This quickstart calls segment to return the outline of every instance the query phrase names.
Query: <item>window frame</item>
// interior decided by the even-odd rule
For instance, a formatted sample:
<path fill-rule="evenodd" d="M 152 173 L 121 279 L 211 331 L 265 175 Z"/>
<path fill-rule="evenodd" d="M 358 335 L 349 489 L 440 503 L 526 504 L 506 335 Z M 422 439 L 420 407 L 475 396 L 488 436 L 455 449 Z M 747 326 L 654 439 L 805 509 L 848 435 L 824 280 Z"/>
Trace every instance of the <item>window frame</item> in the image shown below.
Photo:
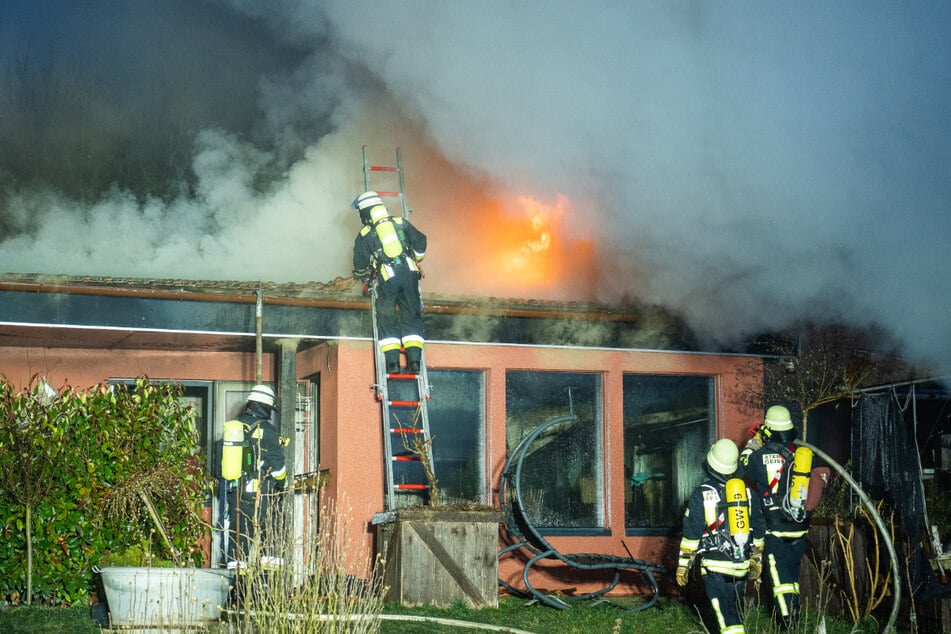
<path fill-rule="evenodd" d="M 540 522 L 533 524 L 542 535 L 551 536 L 577 536 L 594 537 L 611 535 L 610 516 L 610 501 L 607 494 L 608 462 L 609 445 L 607 441 L 606 374 L 604 370 L 590 369 L 540 369 L 506 368 L 504 381 L 506 397 L 505 414 L 505 457 L 509 458 L 511 449 L 515 447 L 520 439 L 554 416 L 546 416 L 531 429 L 519 424 L 519 430 L 523 432 L 518 439 L 509 437 L 512 414 L 509 377 L 516 374 L 537 376 L 542 375 L 571 375 L 589 377 L 595 382 L 590 389 L 592 396 L 591 413 L 597 434 L 592 442 L 595 454 L 591 459 L 593 485 L 590 489 L 594 494 L 592 517 L 593 524 L 582 526 L 563 526 L 547 525 Z M 575 401 L 569 385 L 565 410 L 561 415 L 575 412 Z"/>
<path fill-rule="evenodd" d="M 695 480 L 698 485 L 703 478 L 703 462 L 706 450 L 716 437 L 718 426 L 717 377 L 713 374 L 673 373 L 659 373 L 624 371 L 622 375 L 621 388 L 622 413 L 621 428 L 622 455 L 625 461 L 625 470 L 627 470 L 628 432 L 628 377 L 639 378 L 680 379 L 706 380 L 706 431 L 702 434 L 704 447 L 703 451 L 694 462 L 696 469 L 688 483 Z M 680 513 L 673 519 L 670 526 L 634 526 L 630 525 L 629 508 L 633 501 L 628 502 L 627 493 L 631 486 L 631 475 L 625 472 L 623 485 L 624 490 L 623 519 L 625 536 L 662 536 L 667 537 L 677 535 L 681 529 Z M 681 513 L 686 500 L 667 501 L 675 504 Z"/>

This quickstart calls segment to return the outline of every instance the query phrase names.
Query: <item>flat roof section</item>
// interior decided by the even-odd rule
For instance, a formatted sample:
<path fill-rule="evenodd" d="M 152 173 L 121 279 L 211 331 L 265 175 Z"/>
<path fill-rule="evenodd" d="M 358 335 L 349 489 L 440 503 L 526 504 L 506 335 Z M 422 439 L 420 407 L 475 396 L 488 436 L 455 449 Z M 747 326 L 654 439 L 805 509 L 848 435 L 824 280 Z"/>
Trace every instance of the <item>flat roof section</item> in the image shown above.
<path fill-rule="evenodd" d="M 328 283 L 297 284 L 98 278 L 9 274 L 0 276 L 0 346 L 20 346 L 154 349 L 255 350 L 257 296 L 261 293 L 263 338 L 271 348 L 279 338 L 299 338 L 316 343 L 327 339 L 372 337 L 369 301 L 347 277 Z M 427 339 L 469 342 L 699 351 L 689 330 L 678 320 L 662 312 L 633 307 L 626 309 L 592 305 L 490 298 L 447 298 L 424 295 L 424 326 Z"/>

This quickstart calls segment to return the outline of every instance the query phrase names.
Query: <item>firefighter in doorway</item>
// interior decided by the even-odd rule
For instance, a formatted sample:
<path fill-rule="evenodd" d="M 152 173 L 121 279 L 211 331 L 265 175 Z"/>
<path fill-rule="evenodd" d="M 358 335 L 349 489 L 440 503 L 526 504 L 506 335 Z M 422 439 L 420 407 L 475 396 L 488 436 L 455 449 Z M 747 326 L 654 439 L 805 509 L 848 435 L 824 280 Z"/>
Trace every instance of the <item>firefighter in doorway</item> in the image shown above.
<path fill-rule="evenodd" d="M 733 476 L 737 470 L 738 448 L 732 440 L 720 439 L 709 449 L 704 466 L 706 478 L 691 494 L 684 512 L 676 581 L 682 587 L 687 586 L 694 558 L 698 559 L 708 605 L 702 605 L 700 611 L 708 631 L 724 634 L 740 634 L 744 632 L 742 608 L 747 581 L 758 581 L 761 571 L 764 528 L 761 505 L 742 480 Z"/>
<path fill-rule="evenodd" d="M 758 426 L 741 454 L 740 461 L 745 470 L 745 475 L 762 501 L 766 526 L 765 546 L 764 551 L 774 606 L 774 617 L 781 626 L 790 629 L 796 628 L 800 605 L 799 581 L 801 561 L 805 551 L 809 526 L 809 514 L 806 508 L 813 452 L 805 447 L 795 448 L 796 432 L 788 409 L 781 405 L 772 405 L 766 412 L 764 423 Z"/>
<path fill-rule="evenodd" d="M 229 526 L 228 569 L 243 568 L 249 560 L 256 535 L 261 549 L 261 564 L 283 564 L 280 549 L 267 541 L 269 537 L 280 538 L 269 534 L 269 530 L 280 526 L 280 496 L 285 489 L 287 472 L 282 440 L 276 427 L 271 422 L 272 413 L 276 411 L 276 398 L 272 389 L 264 385 L 256 385 L 252 389 L 241 412 L 236 419 L 225 423 L 221 463 L 222 477 L 228 483 L 229 499 Z"/>
<path fill-rule="evenodd" d="M 404 218 L 390 216 L 379 194 L 368 190 L 354 199 L 353 206 L 359 213 L 363 226 L 355 240 L 353 255 L 353 275 L 364 282 L 364 288 L 368 289 L 370 284 L 376 284 L 376 307 L 380 350 L 384 355 L 387 374 L 400 373 L 400 348 L 406 352 L 407 372 L 417 374 L 420 370 L 423 344 L 422 317 L 422 305 L 419 289 L 421 273 L 418 263 L 424 259 L 427 242 L 426 236 Z"/>

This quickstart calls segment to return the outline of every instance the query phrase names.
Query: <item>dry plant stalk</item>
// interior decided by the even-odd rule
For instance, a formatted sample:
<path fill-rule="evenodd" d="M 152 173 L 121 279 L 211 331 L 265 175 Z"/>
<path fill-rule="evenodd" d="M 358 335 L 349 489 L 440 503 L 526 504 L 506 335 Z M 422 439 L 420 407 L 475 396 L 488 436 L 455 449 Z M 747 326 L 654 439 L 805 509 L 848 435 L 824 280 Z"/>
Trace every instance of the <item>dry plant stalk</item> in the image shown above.
<path fill-rule="evenodd" d="M 836 533 L 835 538 L 842 552 L 846 571 L 848 588 L 839 590 L 840 599 L 847 608 L 854 623 L 859 623 L 884 601 L 887 596 L 892 572 L 889 570 L 883 571 L 880 559 L 881 549 L 878 532 L 873 530 L 873 545 L 871 556 L 865 555 L 864 567 L 869 583 L 869 598 L 863 609 L 856 585 L 856 564 L 852 546 L 855 535 L 855 523 L 849 522 L 847 532 L 842 530 L 842 521 L 836 516 L 834 523 Z M 894 539 L 894 518 L 890 514 L 889 519 L 890 531 Z M 872 522 L 867 510 L 862 507 L 861 512 L 866 521 Z"/>
<path fill-rule="evenodd" d="M 421 408 L 417 408 L 414 413 L 411 428 L 418 432 L 411 434 L 412 440 L 408 441 L 408 434 L 402 434 L 402 442 L 405 449 L 418 456 L 423 467 L 429 490 L 429 506 L 434 507 L 439 506 L 440 495 L 438 483 L 430 457 L 434 438 L 420 429 L 420 419 L 422 412 Z M 393 414 L 400 428 L 398 417 Z"/>
<path fill-rule="evenodd" d="M 270 505 L 266 516 L 258 519 L 257 529 L 263 529 L 265 540 L 255 539 L 256 552 L 281 560 L 281 565 L 262 563 L 261 556 L 251 559 L 236 583 L 237 617 L 227 622 L 227 634 L 244 634 L 248 632 L 279 632 L 284 634 L 308 634 L 313 632 L 347 632 L 361 634 L 379 631 L 385 590 L 382 579 L 383 562 L 378 556 L 373 561 L 354 561 L 350 557 L 355 545 L 352 540 L 350 508 L 324 500 L 323 487 L 318 489 L 319 511 L 311 514 L 321 519 L 319 525 L 297 536 L 285 502 Z M 262 530 L 255 530 L 255 535 L 262 535 Z"/>

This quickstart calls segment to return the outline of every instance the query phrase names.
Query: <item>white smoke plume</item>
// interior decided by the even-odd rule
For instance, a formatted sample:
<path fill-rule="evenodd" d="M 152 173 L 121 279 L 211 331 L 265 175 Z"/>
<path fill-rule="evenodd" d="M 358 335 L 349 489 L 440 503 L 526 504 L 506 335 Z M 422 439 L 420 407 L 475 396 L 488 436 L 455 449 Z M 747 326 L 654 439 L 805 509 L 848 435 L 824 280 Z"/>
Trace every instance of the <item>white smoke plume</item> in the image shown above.
<path fill-rule="evenodd" d="M 32 187 L 20 190 L 6 202 L 7 233 L 0 242 L 0 269 L 13 271 L 286 281 L 328 280 L 347 273 L 355 224 L 347 204 L 362 187 L 360 146 L 367 144 L 378 162 L 386 162 L 397 145 L 403 150 L 413 221 L 431 236 L 425 290 L 618 302 L 633 298 L 678 310 L 704 335 L 723 342 L 804 319 L 843 319 L 857 324 L 880 323 L 901 341 L 911 359 L 947 368 L 951 352 L 947 252 L 951 243 L 950 110 L 951 6 L 933 3 L 809 2 L 770 6 L 696 2 L 371 2 L 301 0 L 278 3 L 234 1 L 176 4 L 181 10 L 149 18 L 123 13 L 134 33 L 177 37 L 180 50 L 200 52 L 210 29 L 174 29 L 195 8 L 238 25 L 213 32 L 235 51 L 232 61 L 193 56 L 183 69 L 212 77 L 272 49 L 272 65 L 261 68 L 254 90 L 256 118 L 250 133 L 221 124 L 196 130 L 191 163 L 195 185 L 180 196 L 142 201 L 119 190 L 83 203 Z M 520 288 L 504 275 L 478 275 L 492 254 L 482 211 L 487 201 L 508 202 L 521 194 L 554 205 L 560 194 L 570 201 L 556 227 L 562 235 L 593 246 L 592 260 L 573 276 L 574 242 L 562 241 L 564 265 L 552 281 Z M 265 169 L 282 156 L 295 157 L 276 178 Z M 134 62 L 124 60 L 123 73 L 136 73 Z"/>

